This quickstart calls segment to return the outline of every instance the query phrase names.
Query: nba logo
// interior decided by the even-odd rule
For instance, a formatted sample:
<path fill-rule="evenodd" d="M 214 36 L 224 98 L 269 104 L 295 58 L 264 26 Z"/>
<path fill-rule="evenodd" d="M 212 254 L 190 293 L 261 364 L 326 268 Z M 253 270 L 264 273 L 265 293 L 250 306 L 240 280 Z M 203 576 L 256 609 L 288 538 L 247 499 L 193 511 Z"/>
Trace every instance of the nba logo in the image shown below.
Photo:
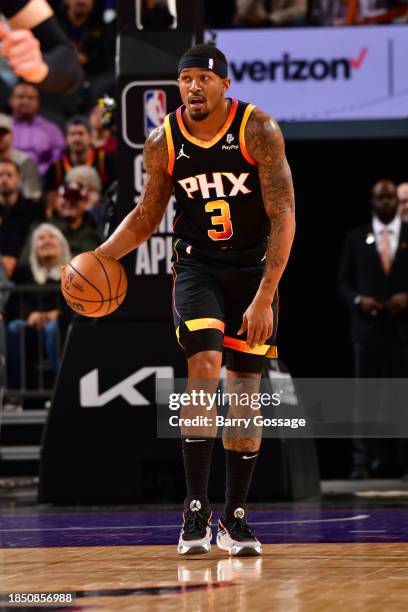
<path fill-rule="evenodd" d="M 151 131 L 160 126 L 164 123 L 164 120 L 167 113 L 167 103 L 165 91 L 157 89 L 155 90 L 147 90 L 144 94 L 144 129 L 145 135 L 147 138 Z"/>
<path fill-rule="evenodd" d="M 214 64 L 214 60 L 211 58 L 210 57 L 208 64 L 208 69 L 211 70 L 213 69 Z"/>

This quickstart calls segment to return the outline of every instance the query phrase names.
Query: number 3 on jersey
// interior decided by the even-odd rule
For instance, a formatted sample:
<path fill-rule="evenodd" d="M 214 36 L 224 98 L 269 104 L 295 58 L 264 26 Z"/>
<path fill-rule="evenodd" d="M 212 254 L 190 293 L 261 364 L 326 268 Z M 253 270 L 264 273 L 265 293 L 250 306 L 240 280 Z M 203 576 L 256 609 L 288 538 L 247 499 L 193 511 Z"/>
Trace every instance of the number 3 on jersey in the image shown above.
<path fill-rule="evenodd" d="M 224 200 L 209 201 L 205 206 L 205 211 L 210 213 L 218 209 L 222 213 L 219 215 L 213 215 L 211 218 L 212 225 L 222 225 L 223 229 L 221 230 L 217 230 L 211 229 L 207 232 L 210 239 L 215 241 L 222 240 L 229 240 L 233 234 L 233 229 L 231 220 L 229 203 Z"/>

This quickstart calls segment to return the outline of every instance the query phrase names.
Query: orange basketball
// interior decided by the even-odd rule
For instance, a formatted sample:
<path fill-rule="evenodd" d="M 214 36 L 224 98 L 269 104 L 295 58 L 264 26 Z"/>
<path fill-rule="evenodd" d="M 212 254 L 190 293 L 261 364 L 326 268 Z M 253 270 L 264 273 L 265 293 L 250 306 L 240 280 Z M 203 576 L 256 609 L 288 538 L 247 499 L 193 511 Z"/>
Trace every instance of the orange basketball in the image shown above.
<path fill-rule="evenodd" d="M 127 278 L 123 267 L 120 262 L 113 258 L 99 255 L 90 251 L 79 254 L 74 258 L 63 269 L 61 280 L 61 289 L 66 302 L 76 313 L 89 317 L 102 317 L 115 311 L 125 299 L 127 290 Z"/>

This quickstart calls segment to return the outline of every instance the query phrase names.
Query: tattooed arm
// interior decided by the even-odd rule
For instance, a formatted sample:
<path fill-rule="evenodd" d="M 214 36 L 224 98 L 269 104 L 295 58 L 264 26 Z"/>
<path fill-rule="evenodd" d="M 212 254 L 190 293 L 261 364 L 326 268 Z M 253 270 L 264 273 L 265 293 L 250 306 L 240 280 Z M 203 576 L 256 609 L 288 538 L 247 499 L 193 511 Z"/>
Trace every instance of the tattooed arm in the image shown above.
<path fill-rule="evenodd" d="M 257 162 L 264 206 L 270 221 L 270 228 L 264 273 L 257 293 L 252 303 L 243 316 L 243 324 L 238 333 L 242 333 L 247 329 L 247 344 L 251 347 L 264 343 L 267 338 L 271 336 L 273 322 L 271 306 L 276 289 L 287 263 L 295 232 L 294 195 L 290 168 L 285 156 L 283 136 L 276 122 L 265 113 L 256 108 L 251 114 L 246 127 L 245 135 L 246 143 L 249 153 Z"/>
<path fill-rule="evenodd" d="M 123 220 L 109 239 L 95 250 L 101 254 L 119 259 L 137 247 L 151 236 L 159 225 L 163 216 L 173 189 L 173 179 L 167 172 L 168 154 L 166 138 L 164 127 L 158 127 L 150 135 L 144 146 L 144 163 L 147 173 L 143 191 L 137 205 Z"/>

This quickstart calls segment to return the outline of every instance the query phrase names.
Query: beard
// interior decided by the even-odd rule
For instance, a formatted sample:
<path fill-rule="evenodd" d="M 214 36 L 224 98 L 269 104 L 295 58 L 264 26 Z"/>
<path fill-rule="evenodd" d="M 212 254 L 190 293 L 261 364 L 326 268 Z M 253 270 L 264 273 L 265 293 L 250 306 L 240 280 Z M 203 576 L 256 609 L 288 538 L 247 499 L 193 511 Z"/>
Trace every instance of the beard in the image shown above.
<path fill-rule="evenodd" d="M 193 121 L 195 121 L 199 122 L 205 120 L 209 115 L 210 114 L 209 111 L 201 111 L 191 112 L 190 110 L 190 116 Z"/>

